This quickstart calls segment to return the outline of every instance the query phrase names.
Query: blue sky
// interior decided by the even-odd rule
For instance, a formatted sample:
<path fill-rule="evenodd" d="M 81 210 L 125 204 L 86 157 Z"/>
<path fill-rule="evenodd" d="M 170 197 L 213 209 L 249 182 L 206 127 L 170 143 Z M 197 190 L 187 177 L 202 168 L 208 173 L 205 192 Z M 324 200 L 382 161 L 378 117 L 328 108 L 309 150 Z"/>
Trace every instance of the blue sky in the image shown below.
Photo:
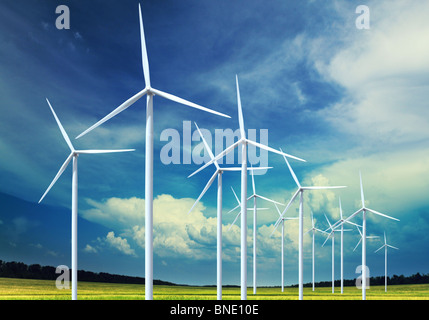
<path fill-rule="evenodd" d="M 333 221 L 339 218 L 338 198 L 341 197 L 345 217 L 359 208 L 359 170 L 362 171 L 366 203 L 369 207 L 400 219 L 396 222 L 372 216 L 368 216 L 368 234 L 382 236 L 385 230 L 391 244 L 401 249 L 389 254 L 389 274 L 427 273 L 429 261 L 425 254 L 429 250 L 428 149 L 429 47 L 427 43 L 429 4 L 419 1 L 369 1 L 371 29 L 359 31 L 355 26 L 357 1 L 145 1 L 141 3 L 153 87 L 230 115 L 230 120 L 178 105 L 156 96 L 154 102 L 155 142 L 154 184 L 154 278 L 189 284 L 216 284 L 216 190 L 210 189 L 192 213 L 186 214 L 214 171 L 212 167 L 189 179 L 188 175 L 198 168 L 197 164 L 164 165 L 158 157 L 166 142 L 159 139 L 164 129 L 177 129 L 181 136 L 184 121 L 194 121 L 214 135 L 216 129 L 238 129 L 235 78 L 238 73 L 246 129 L 269 130 L 269 145 L 305 159 L 308 163 L 290 162 L 303 185 L 346 185 L 344 190 L 308 193 L 305 197 L 305 229 L 310 228 L 309 209 L 313 210 L 318 228 L 328 228 L 323 213 Z M 82 155 L 79 159 L 79 269 L 144 276 L 144 168 L 145 104 L 144 99 L 79 140 L 75 137 L 144 87 L 141 58 L 137 1 L 61 2 L 71 9 L 71 30 L 58 30 L 55 26 L 55 4 L 49 1 L 6 1 L 0 5 L 0 91 L 1 95 L 0 140 L 0 235 L 0 259 L 53 265 L 70 264 L 70 229 L 71 169 L 67 170 L 41 204 L 36 204 L 69 153 L 45 99 L 49 99 L 77 149 L 135 148 L 137 152 L 111 155 Z M 280 285 L 280 233 L 268 238 L 278 215 L 274 207 L 260 203 L 270 209 L 258 215 L 258 279 L 260 285 Z M 236 205 L 230 186 L 239 192 L 240 178 L 238 173 L 224 174 L 224 284 L 239 284 L 239 225 L 227 230 L 236 215 L 225 213 Z M 294 182 L 282 158 L 271 154 L 268 162 L 273 169 L 255 179 L 257 192 L 286 204 L 295 191 Z M 286 284 L 297 283 L 297 224 L 290 221 L 286 227 Z M 345 278 L 356 278 L 355 268 L 360 264 L 360 251 L 352 252 L 360 236 L 355 231 L 345 235 Z M 331 246 L 320 247 L 325 237 L 317 236 L 316 280 L 330 280 Z M 368 244 L 368 263 L 371 275 L 383 275 L 384 255 L 372 253 L 383 243 L 372 239 Z M 304 281 L 311 282 L 311 255 L 310 236 L 305 236 Z M 252 219 L 249 213 L 249 286 L 251 282 L 251 259 Z M 298 206 L 293 206 L 288 216 L 296 215 Z M 339 271 L 339 254 L 337 250 L 336 267 Z M 200 142 L 192 141 L 193 150 Z"/>

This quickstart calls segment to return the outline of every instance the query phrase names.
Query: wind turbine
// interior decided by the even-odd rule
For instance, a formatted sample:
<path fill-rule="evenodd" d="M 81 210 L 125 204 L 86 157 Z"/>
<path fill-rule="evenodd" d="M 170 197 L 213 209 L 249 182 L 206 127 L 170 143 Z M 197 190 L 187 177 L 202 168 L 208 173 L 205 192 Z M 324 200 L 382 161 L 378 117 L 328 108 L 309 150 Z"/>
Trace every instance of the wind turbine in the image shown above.
<path fill-rule="evenodd" d="M 252 179 L 252 184 L 253 194 L 249 197 L 246 199 L 249 200 L 253 198 L 254 203 L 253 204 L 253 294 L 256 294 L 257 289 L 256 282 L 256 270 L 257 266 L 256 262 L 257 236 L 257 209 L 258 211 L 257 204 L 257 198 L 276 204 L 283 205 L 283 204 L 268 198 L 260 195 L 256 193 L 254 177 L 254 173 L 252 169 L 251 173 Z M 229 212 L 233 211 L 239 207 L 240 207 L 240 202 L 238 202 L 238 205 Z M 236 216 L 239 217 L 240 213 Z M 260 208 L 258 209 L 262 209 L 264 208 Z M 233 225 L 235 221 L 236 220 L 234 220 Z"/>
<path fill-rule="evenodd" d="M 354 248 L 353 251 L 354 252 L 360 244 L 361 244 L 363 235 L 361 230 L 358 228 L 362 226 L 359 226 L 358 225 L 356 226 L 358 231 L 360 235 L 360 238 L 358 242 Z M 375 239 L 379 238 L 379 236 L 366 236 L 366 239 Z"/>
<path fill-rule="evenodd" d="M 315 249 L 315 232 L 317 231 L 328 235 L 328 233 L 315 227 L 313 216 L 313 212 L 311 210 L 311 216 L 312 228 L 307 231 L 306 233 L 312 231 L 312 291 L 316 290 L 315 289 L 315 259 L 314 255 Z M 280 216 L 282 215 L 279 212 Z"/>
<path fill-rule="evenodd" d="M 305 190 L 315 190 L 330 189 L 345 188 L 345 186 L 330 186 L 318 187 L 320 186 L 303 187 L 299 182 L 286 157 L 284 159 L 294 180 L 298 187 L 297 191 L 295 193 L 285 208 L 282 214 L 275 224 L 275 228 L 271 234 L 272 235 L 278 226 L 282 218 L 293 202 L 298 195 L 300 195 L 299 206 L 299 252 L 298 256 L 299 264 L 299 300 L 303 300 L 303 194 Z"/>
<path fill-rule="evenodd" d="M 114 150 L 76 150 L 72 144 L 64 128 L 61 123 L 48 99 L 46 100 L 52 112 L 64 139 L 69 147 L 71 152 L 64 163 L 43 195 L 40 199 L 38 203 L 42 201 L 53 186 L 65 170 L 70 162 L 73 160 L 72 185 L 72 226 L 71 230 L 72 240 L 72 252 L 71 256 L 72 264 L 72 300 L 77 300 L 77 228 L 78 206 L 78 156 L 81 154 L 94 154 L 111 153 L 135 151 L 134 149 Z"/>
<path fill-rule="evenodd" d="M 221 113 L 201 106 L 178 97 L 151 87 L 149 67 L 143 24 L 143 22 L 140 3 L 139 5 L 140 33 L 141 37 L 142 59 L 143 71 L 146 87 L 138 93 L 127 100 L 109 114 L 75 138 L 78 139 L 129 107 L 145 95 L 147 95 L 146 112 L 145 159 L 145 300 L 153 300 L 153 141 L 154 137 L 153 132 L 153 97 L 156 95 L 183 105 L 228 118 L 231 117 Z"/>
<path fill-rule="evenodd" d="M 329 229 L 331 229 L 331 231 L 328 235 L 325 241 L 322 245 L 322 247 L 323 247 L 329 238 L 330 236 L 332 240 L 332 293 L 334 293 L 334 283 L 335 279 L 334 264 L 334 255 L 335 251 L 334 247 L 335 243 L 335 228 L 331 224 L 325 213 L 325 217 L 329 225 Z M 342 227 L 341 232 L 341 236 L 343 231 L 351 231 L 350 229 L 344 230 Z"/>
<path fill-rule="evenodd" d="M 367 240 L 366 231 L 366 213 L 369 212 L 387 218 L 397 221 L 400 220 L 371 209 L 365 207 L 365 203 L 364 196 L 362 181 L 361 172 L 359 172 L 360 179 L 361 199 L 362 203 L 362 207 L 354 213 L 347 218 L 343 223 L 344 223 L 350 220 L 358 214 L 362 212 L 363 215 L 362 220 L 362 235 L 361 239 L 362 243 L 362 299 L 366 301 L 366 284 L 367 280 L 366 269 L 366 238 Z"/>
<path fill-rule="evenodd" d="M 227 167 L 221 168 L 216 160 L 214 164 L 216 168 L 215 172 L 209 180 L 205 187 L 189 211 L 188 214 L 191 212 L 210 187 L 216 178 L 218 178 L 217 201 L 217 299 L 220 300 L 222 299 L 222 174 L 226 171 L 239 171 L 242 169 L 239 167 Z M 204 138 L 197 124 L 195 123 L 197 129 L 207 151 L 211 159 L 214 159 L 214 156 L 210 147 Z M 251 170 L 264 169 L 269 169 L 265 167 L 258 167 Z M 188 178 L 195 174 L 195 172 L 188 176 Z"/>
<path fill-rule="evenodd" d="M 345 220 L 343 217 L 342 207 L 341 202 L 341 198 L 339 198 L 339 199 L 340 219 L 332 226 L 334 229 L 338 227 L 339 226 L 341 226 L 341 240 L 340 245 L 341 259 L 340 266 L 341 264 L 340 270 L 341 268 L 341 281 L 340 279 L 341 287 L 341 294 L 343 294 L 343 274 L 344 276 L 343 269 L 343 231 L 344 231 L 343 227 L 343 223 Z M 347 221 L 346 223 L 360 227 L 360 226 L 355 223 L 351 222 L 352 221 Z"/>
<path fill-rule="evenodd" d="M 394 249 L 399 250 L 399 248 L 392 246 L 388 244 L 387 245 L 386 235 L 384 231 L 384 245 L 380 247 L 380 248 L 375 251 L 375 253 L 382 249 L 383 248 L 385 248 L 385 292 L 387 292 L 387 248 L 389 247 Z"/>
<path fill-rule="evenodd" d="M 285 220 L 295 220 L 299 218 L 300 217 L 283 217 L 282 220 L 281 239 L 281 284 L 282 292 L 284 292 L 284 224 Z M 281 217 L 281 213 L 276 203 L 275 206 L 280 217 Z"/>
<path fill-rule="evenodd" d="M 233 150 L 238 146 L 241 145 L 242 149 L 241 156 L 242 157 L 241 162 L 241 206 L 241 279 L 240 283 L 241 289 L 241 300 L 247 300 L 247 242 L 246 244 L 247 236 L 247 145 L 250 144 L 268 151 L 305 162 L 305 160 L 296 157 L 282 152 L 262 144 L 246 138 L 241 102 L 238 79 L 236 74 L 237 99 L 238 107 L 238 113 L 240 133 L 240 139 L 217 155 L 215 158 L 208 162 L 198 170 L 196 172 L 201 170 L 208 166 L 216 160 L 218 160 Z"/>

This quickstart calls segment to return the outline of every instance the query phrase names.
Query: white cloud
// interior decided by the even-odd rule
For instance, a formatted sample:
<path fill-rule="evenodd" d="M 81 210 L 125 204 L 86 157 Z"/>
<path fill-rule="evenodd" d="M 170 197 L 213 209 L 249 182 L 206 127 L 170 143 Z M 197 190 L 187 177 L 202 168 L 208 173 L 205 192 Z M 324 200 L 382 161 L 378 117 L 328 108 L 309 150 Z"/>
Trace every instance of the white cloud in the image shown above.
<path fill-rule="evenodd" d="M 319 115 L 342 131 L 370 141 L 369 146 L 375 148 L 386 144 L 390 146 L 405 143 L 421 141 L 429 138 L 429 110 L 427 106 L 429 87 L 428 79 L 429 73 L 429 44 L 424 40 L 429 31 L 429 22 L 427 18 L 429 11 L 429 3 L 419 1 L 391 1 L 387 2 L 371 2 L 369 5 L 373 22 L 370 30 L 351 32 L 347 44 L 336 52 L 329 61 L 321 61 L 316 57 L 315 64 L 319 71 L 327 80 L 337 83 L 346 89 L 348 93 L 342 101 L 321 111 Z"/>
<path fill-rule="evenodd" d="M 87 253 L 96 253 L 99 251 L 96 248 L 88 244 L 87 244 L 83 251 Z"/>
<path fill-rule="evenodd" d="M 109 231 L 107 235 L 104 240 L 108 244 L 112 247 L 127 255 L 136 256 L 135 250 L 131 248 L 126 238 L 116 237 L 113 231 Z"/>

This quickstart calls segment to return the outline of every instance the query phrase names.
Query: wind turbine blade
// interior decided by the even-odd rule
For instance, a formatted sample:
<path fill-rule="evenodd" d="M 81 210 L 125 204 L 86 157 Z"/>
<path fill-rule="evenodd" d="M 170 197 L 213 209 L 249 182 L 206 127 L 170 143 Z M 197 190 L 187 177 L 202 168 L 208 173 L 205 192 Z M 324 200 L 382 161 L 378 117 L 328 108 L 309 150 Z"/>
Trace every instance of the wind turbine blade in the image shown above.
<path fill-rule="evenodd" d="M 194 122 L 195 125 L 202 140 L 207 151 L 209 155 L 212 160 L 214 159 L 214 156 L 210 147 L 204 138 L 196 122 Z M 217 169 L 221 169 L 220 168 L 216 160 L 214 160 L 214 163 Z"/>
<path fill-rule="evenodd" d="M 241 205 L 240 201 L 235 192 L 233 188 L 232 189 L 232 185 L 231 187 L 232 191 L 236 199 L 238 204 Z"/>
<path fill-rule="evenodd" d="M 375 214 L 388 218 L 393 220 L 400 221 L 399 219 L 389 216 L 374 210 L 366 208 L 366 210 L 367 210 Z"/>
<path fill-rule="evenodd" d="M 342 210 L 341 199 L 339 196 L 339 202 L 340 216 L 340 220 L 343 220 Z"/>
<path fill-rule="evenodd" d="M 226 168 L 221 168 L 222 171 L 240 171 L 243 169 L 240 167 L 224 167 Z M 248 171 L 263 170 L 267 170 L 273 168 L 271 167 L 258 167 L 252 168 L 248 167 L 247 169 Z"/>
<path fill-rule="evenodd" d="M 241 209 L 240 211 L 237 215 L 233 222 L 228 229 L 228 232 L 230 230 L 237 220 L 241 213 Z"/>
<path fill-rule="evenodd" d="M 330 234 L 329 233 L 320 229 L 315 228 L 316 231 L 326 234 Z"/>
<path fill-rule="evenodd" d="M 328 223 L 331 230 L 333 229 L 331 224 L 330 223 L 329 219 L 327 217 L 325 213 L 324 215 Z"/>
<path fill-rule="evenodd" d="M 189 214 L 200 200 L 212 184 L 216 177 L 217 177 L 218 171 L 216 171 L 212 176 L 208 182 L 198 198 L 197 199 L 194 204 L 191 208 L 188 213 Z"/>
<path fill-rule="evenodd" d="M 302 187 L 303 190 L 318 190 L 329 189 L 333 189 L 346 188 L 346 186 L 312 186 L 308 187 Z"/>
<path fill-rule="evenodd" d="M 281 213 L 276 203 L 274 203 L 276 208 L 280 218 L 281 214 Z"/>
<path fill-rule="evenodd" d="M 364 196 L 363 187 L 361 173 L 359 170 L 360 182 L 361 194 L 362 206 L 364 209 L 365 205 Z"/>
<path fill-rule="evenodd" d="M 279 225 L 282 220 L 283 217 L 286 212 L 299 193 L 300 191 L 300 189 L 298 189 L 293 196 L 289 202 L 280 216 L 276 222 L 274 226 L 274 229 L 270 235 L 271 237 Z"/>
<path fill-rule="evenodd" d="M 255 171 L 256 169 L 256 171 L 259 170 L 268 170 L 274 168 L 272 167 L 253 167 L 249 168 L 248 166 L 247 170 Z"/>
<path fill-rule="evenodd" d="M 239 124 L 240 134 L 242 139 L 245 139 L 246 137 L 244 126 L 244 122 L 242 109 L 240 93 L 239 89 L 238 76 L 237 74 L 236 76 L 236 82 L 237 96 L 238 110 Z"/>
<path fill-rule="evenodd" d="M 270 147 L 254 141 L 247 139 L 246 140 L 247 142 L 255 146 L 271 152 L 284 156 L 295 159 L 296 160 L 306 162 L 306 160 L 301 159 L 297 157 L 284 153 Z"/>
<path fill-rule="evenodd" d="M 52 106 L 47 98 L 46 99 L 46 100 L 51 110 L 58 125 L 63 136 L 71 151 L 74 151 L 74 148 L 65 130 L 55 112 Z"/>
<path fill-rule="evenodd" d="M 357 229 L 362 239 L 363 235 L 361 231 L 357 225 Z"/>
<path fill-rule="evenodd" d="M 131 152 L 135 151 L 135 149 L 121 149 L 119 150 L 76 150 L 76 153 L 81 154 L 103 154 L 114 153 Z"/>
<path fill-rule="evenodd" d="M 355 223 L 350 221 L 346 221 L 346 223 L 357 226 L 357 227 L 361 227 L 361 226 Z"/>
<path fill-rule="evenodd" d="M 341 226 L 344 222 L 345 221 L 338 220 L 338 221 L 334 223 L 331 227 L 333 228 L 331 229 L 336 229 Z"/>
<path fill-rule="evenodd" d="M 73 157 L 73 153 L 71 153 L 67 158 L 66 160 L 60 168 L 58 172 L 49 186 L 41 198 L 38 203 L 40 203 L 44 198 L 56 182 L 65 170 L 72 159 Z"/>
<path fill-rule="evenodd" d="M 399 248 L 386 244 L 387 246 L 394 249 L 399 250 Z"/>
<path fill-rule="evenodd" d="M 251 173 L 250 171 L 252 179 L 252 183 L 253 193 L 256 194 L 255 184 L 254 177 L 254 172 L 251 170 Z M 251 164 L 251 168 L 252 169 L 253 169 L 253 167 Z"/>
<path fill-rule="evenodd" d="M 379 251 L 380 250 L 386 246 L 384 245 L 382 246 L 375 251 L 373 252 L 375 253 Z"/>
<path fill-rule="evenodd" d="M 357 247 L 358 247 L 362 240 L 362 237 L 361 237 L 358 242 L 354 249 L 352 250 L 355 251 Z"/>
<path fill-rule="evenodd" d="M 229 211 L 228 210 L 228 214 L 234 211 L 238 208 L 242 206 L 239 204 L 238 205 Z"/>
<path fill-rule="evenodd" d="M 314 222 L 313 213 L 311 209 L 311 218 L 312 228 L 316 227 L 314 226 Z"/>
<path fill-rule="evenodd" d="M 296 176 L 287 159 L 285 156 L 283 156 L 286 163 L 293 178 L 298 187 L 300 188 L 301 186 Z M 283 153 L 282 149 L 280 147 L 280 151 Z"/>
<path fill-rule="evenodd" d="M 150 76 L 148 58 L 146 46 L 145 36 L 144 31 L 142 14 L 141 10 L 141 6 L 139 3 L 139 13 L 140 29 L 141 41 L 142 59 L 142 63 L 144 76 L 146 87 L 150 87 L 151 85 L 150 80 Z"/>
<path fill-rule="evenodd" d="M 330 237 L 332 233 L 330 233 L 325 240 L 322 245 L 322 247 L 323 247 Z"/>
<path fill-rule="evenodd" d="M 194 175 L 207 167 L 213 163 L 213 162 L 218 160 L 230 152 L 236 147 L 237 147 L 240 142 L 241 144 L 241 140 L 239 140 L 232 145 L 227 148 L 218 155 L 213 159 L 208 162 L 204 165 L 195 171 L 195 172 L 188 176 L 188 178 Z"/>
<path fill-rule="evenodd" d="M 278 202 L 262 196 L 255 194 L 255 196 L 264 200 L 271 202 L 275 204 L 284 205 L 284 204 Z"/>
<path fill-rule="evenodd" d="M 86 130 L 76 137 L 75 139 L 79 139 L 81 137 L 85 135 L 102 124 L 118 114 L 128 108 L 146 94 L 149 91 L 146 89 L 144 89 L 126 101 L 106 116 Z"/>
<path fill-rule="evenodd" d="M 232 118 L 231 117 L 227 115 L 213 110 L 199 105 L 173 95 L 156 89 L 151 88 L 151 91 L 157 95 L 167 99 L 178 103 L 184 105 L 203 111 L 217 115 L 228 118 Z"/>
<path fill-rule="evenodd" d="M 384 243 L 387 244 L 386 235 L 384 231 Z"/>
<path fill-rule="evenodd" d="M 349 221 L 350 220 L 364 209 L 362 208 L 358 210 L 351 215 L 347 218 L 345 219 L 343 223 L 345 223 Z"/>

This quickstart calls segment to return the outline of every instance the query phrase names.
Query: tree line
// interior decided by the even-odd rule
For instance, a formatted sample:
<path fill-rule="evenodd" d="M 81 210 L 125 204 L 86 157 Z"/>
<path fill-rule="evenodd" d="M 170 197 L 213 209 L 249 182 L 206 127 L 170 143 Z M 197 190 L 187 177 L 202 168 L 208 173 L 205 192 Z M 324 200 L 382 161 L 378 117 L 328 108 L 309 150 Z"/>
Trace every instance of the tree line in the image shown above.
<path fill-rule="evenodd" d="M 391 277 L 387 276 L 387 281 L 389 285 L 415 284 L 422 284 L 429 283 L 429 274 L 420 274 L 418 271 L 417 273 L 409 276 L 399 275 L 394 275 Z M 379 285 L 385 285 L 385 276 L 377 276 L 375 277 L 370 277 L 369 284 L 374 286 Z M 328 281 L 322 281 L 314 284 L 317 286 L 320 287 L 332 287 L 332 280 Z M 344 279 L 343 282 L 344 286 L 356 286 L 356 279 Z M 334 286 L 338 287 L 342 286 L 340 280 L 334 280 Z M 313 283 L 305 283 L 304 286 L 307 287 L 311 287 Z M 299 285 L 294 285 L 291 287 L 296 287 Z"/>
<path fill-rule="evenodd" d="M 28 265 L 22 262 L 11 261 L 13 262 L 6 262 L 0 259 L 0 277 L 11 278 L 36 279 L 51 280 L 56 280 L 60 274 L 56 272 L 56 268 L 51 266 L 42 266 L 39 264 L 34 264 Z M 145 279 L 141 277 L 112 274 L 103 272 L 96 273 L 91 271 L 78 270 L 78 277 L 79 281 L 113 283 L 136 284 L 145 284 Z M 176 285 L 173 283 L 154 279 L 153 282 L 158 285 Z M 70 273 L 71 275 L 71 268 Z"/>
<path fill-rule="evenodd" d="M 52 280 L 56 280 L 59 275 L 56 272 L 56 268 L 51 266 L 42 266 L 39 264 L 34 264 L 28 265 L 24 263 L 15 261 L 7 262 L 0 260 L 0 277 L 13 278 L 35 279 Z M 91 271 L 78 270 L 78 281 L 113 283 L 136 284 L 145 284 L 145 279 L 141 277 L 112 274 L 103 272 L 96 273 Z M 399 275 L 393 275 L 392 277 L 388 277 L 388 285 L 414 284 L 420 284 L 429 283 L 429 274 L 423 274 L 417 273 L 409 276 Z M 384 276 L 379 276 L 375 277 L 370 277 L 370 285 L 384 285 L 385 280 Z M 322 281 L 314 284 L 319 287 L 328 287 L 332 286 L 332 281 Z M 344 286 L 356 286 L 356 279 L 344 279 Z M 176 285 L 176 284 L 160 280 L 153 280 L 156 285 Z M 334 285 L 339 288 L 340 285 L 340 280 L 335 280 Z M 313 283 L 305 283 L 304 287 L 311 287 Z M 290 287 L 297 287 L 297 284 Z"/>

